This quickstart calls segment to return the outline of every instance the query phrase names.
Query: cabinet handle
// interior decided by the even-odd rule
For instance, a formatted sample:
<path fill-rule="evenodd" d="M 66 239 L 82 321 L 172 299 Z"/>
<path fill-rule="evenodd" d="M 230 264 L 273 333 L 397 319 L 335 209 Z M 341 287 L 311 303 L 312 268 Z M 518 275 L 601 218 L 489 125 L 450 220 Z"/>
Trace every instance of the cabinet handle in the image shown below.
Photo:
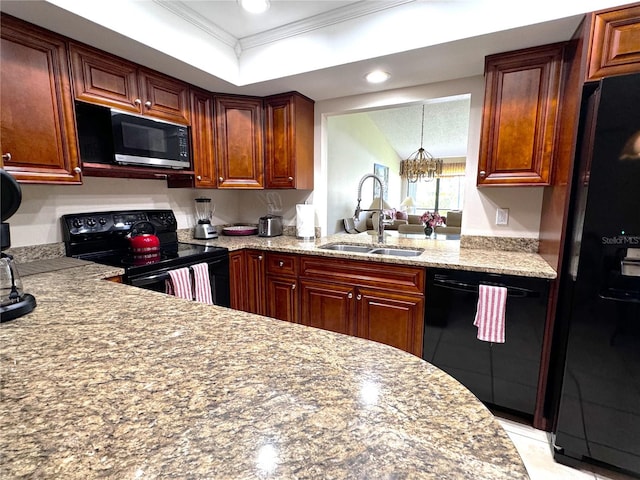
<path fill-rule="evenodd" d="M 293 285 L 292 283 L 292 290 L 295 290 L 296 286 L 295 282 Z"/>
<path fill-rule="evenodd" d="M 362 295 L 360 294 L 358 294 L 356 298 L 357 300 L 361 300 L 362 299 Z"/>
<path fill-rule="evenodd" d="M 146 107 L 149 108 L 153 105 L 152 104 L 151 101 L 146 101 L 145 104 Z"/>
<path fill-rule="evenodd" d="M 279 261 L 279 267 L 283 267 L 284 266 L 284 262 L 283 261 Z"/>
<path fill-rule="evenodd" d="M 82 172 L 81 168 L 79 167 L 75 167 L 73 170 L 74 173 L 79 174 Z"/>
<path fill-rule="evenodd" d="M 353 293 L 350 292 L 347 297 L 350 299 L 353 298 Z"/>
<path fill-rule="evenodd" d="M 219 182 L 223 182 L 224 180 L 224 179 L 222 176 L 218 178 Z"/>
<path fill-rule="evenodd" d="M 2 155 L 2 159 L 5 161 L 11 161 L 12 157 L 11 153 L 6 153 Z"/>
<path fill-rule="evenodd" d="M 202 181 L 202 177 L 199 175 L 195 177 L 197 178 L 196 179 L 200 181 L 201 179 Z"/>
<path fill-rule="evenodd" d="M 293 177 L 289 176 L 288 179 L 289 182 L 292 182 L 294 180 Z"/>
<path fill-rule="evenodd" d="M 134 102 L 136 105 L 140 105 L 142 103 L 141 99 L 137 98 L 134 101 Z"/>
<path fill-rule="evenodd" d="M 486 176 L 486 172 L 483 170 L 479 172 L 479 175 L 482 177 Z"/>

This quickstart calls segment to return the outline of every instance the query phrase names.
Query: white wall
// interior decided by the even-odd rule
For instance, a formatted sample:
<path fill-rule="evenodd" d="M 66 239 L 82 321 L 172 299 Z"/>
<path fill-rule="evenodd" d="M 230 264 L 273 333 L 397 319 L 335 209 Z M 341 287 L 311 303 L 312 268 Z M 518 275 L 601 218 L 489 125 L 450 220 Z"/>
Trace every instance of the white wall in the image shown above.
<path fill-rule="evenodd" d="M 342 219 L 353 215 L 357 202 L 357 193 L 359 181 L 365 174 L 374 173 L 373 167 L 375 162 L 389 167 L 388 203 L 393 207 L 398 207 L 401 200 L 400 194 L 399 157 L 386 140 L 376 125 L 364 114 L 330 116 L 327 123 L 328 146 L 327 181 L 328 188 L 327 209 L 327 233 L 344 232 Z M 361 208 L 368 208 L 373 197 L 373 180 L 368 180 L 363 183 Z"/>
<path fill-rule="evenodd" d="M 82 185 L 51 185 L 21 184 L 22 203 L 16 214 L 9 219 L 12 247 L 63 242 L 60 218 L 63 214 L 115 210 L 168 208 L 175 212 L 179 229 L 192 227 L 195 223 L 194 199 L 199 196 L 212 198 L 215 211 L 212 224 L 248 223 L 256 224 L 259 217 L 271 212 L 283 215 L 284 225 L 295 225 L 295 205 L 306 201 L 310 196 L 310 191 L 236 191 L 209 189 L 169 189 L 163 180 L 150 180 L 84 177 Z"/>
<path fill-rule="evenodd" d="M 316 103 L 315 113 L 316 121 L 315 155 L 316 163 L 325 174 L 315 178 L 314 202 L 322 232 L 331 231 L 327 209 L 332 191 L 328 189 L 326 173 L 332 169 L 329 165 L 329 150 L 328 119 L 333 116 L 351 112 L 362 112 L 383 107 L 393 107 L 421 102 L 425 100 L 467 94 L 471 94 L 471 108 L 469 124 L 469 140 L 467 152 L 467 173 L 462 231 L 465 235 L 510 236 L 532 238 L 539 238 L 539 223 L 543 191 L 543 187 L 486 187 L 479 190 L 476 186 L 476 175 L 478 160 L 484 90 L 484 79 L 481 75 L 466 78 L 420 86 L 328 100 Z M 495 225 L 496 208 L 509 208 L 509 224 L 504 226 Z M 355 174 L 345 170 L 344 176 L 349 177 Z M 359 178 L 354 178 L 344 180 L 358 183 Z"/>

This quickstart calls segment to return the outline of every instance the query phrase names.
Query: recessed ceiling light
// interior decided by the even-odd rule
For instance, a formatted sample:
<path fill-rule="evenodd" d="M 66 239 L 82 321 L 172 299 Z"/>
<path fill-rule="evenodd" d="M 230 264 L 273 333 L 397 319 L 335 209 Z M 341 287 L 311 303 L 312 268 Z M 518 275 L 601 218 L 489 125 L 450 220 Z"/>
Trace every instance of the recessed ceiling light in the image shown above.
<path fill-rule="evenodd" d="M 387 72 L 380 70 L 376 70 L 369 73 L 365 76 L 366 80 L 370 83 L 382 83 L 386 81 L 390 78 L 391 75 Z"/>
<path fill-rule="evenodd" d="M 257 13 L 262 13 L 269 9 L 270 5 L 270 0 L 238 0 L 238 2 L 242 8 L 246 11 L 250 13 L 259 14 Z"/>

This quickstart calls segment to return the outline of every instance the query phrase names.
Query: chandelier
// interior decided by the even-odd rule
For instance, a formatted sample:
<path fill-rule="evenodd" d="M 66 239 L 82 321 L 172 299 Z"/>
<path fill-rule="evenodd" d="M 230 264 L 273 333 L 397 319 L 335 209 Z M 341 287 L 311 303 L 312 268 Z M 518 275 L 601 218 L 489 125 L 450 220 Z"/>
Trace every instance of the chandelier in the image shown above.
<path fill-rule="evenodd" d="M 410 155 L 407 159 L 400 162 L 400 176 L 407 179 L 409 182 L 414 183 L 421 180 L 427 181 L 431 181 L 442 174 L 442 170 L 443 160 L 434 158 L 428 151 L 423 148 L 424 126 L 424 103 L 422 106 L 422 122 L 420 148 L 415 152 Z"/>

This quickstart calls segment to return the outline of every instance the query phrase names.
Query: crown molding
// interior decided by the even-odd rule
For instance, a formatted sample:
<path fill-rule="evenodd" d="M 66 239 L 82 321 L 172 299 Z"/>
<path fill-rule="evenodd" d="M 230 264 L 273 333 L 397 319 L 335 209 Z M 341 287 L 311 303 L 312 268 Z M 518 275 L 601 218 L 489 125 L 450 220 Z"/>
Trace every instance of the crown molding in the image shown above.
<path fill-rule="evenodd" d="M 396 0 L 368 1 L 364 0 L 279 27 L 263 32 L 238 39 L 210 20 L 191 9 L 186 2 L 178 0 L 151 0 L 157 5 L 162 7 L 213 37 L 234 49 L 238 58 L 244 50 L 275 42 L 357 18 L 372 14 L 405 4 L 414 2 L 417 0 Z"/>
<path fill-rule="evenodd" d="M 417 0 L 394 0 L 372 1 L 361 0 L 363 1 L 348 5 L 326 12 L 264 32 L 238 39 L 242 50 L 244 50 L 271 43 L 312 31 L 338 24 L 350 20 L 368 15 L 409 3 L 415 2 Z"/>
<path fill-rule="evenodd" d="M 177 0 L 151 0 L 157 5 L 162 7 L 213 37 L 228 46 L 234 49 L 239 57 L 239 40 L 235 37 L 205 17 L 196 12 L 188 6 L 185 2 Z"/>

